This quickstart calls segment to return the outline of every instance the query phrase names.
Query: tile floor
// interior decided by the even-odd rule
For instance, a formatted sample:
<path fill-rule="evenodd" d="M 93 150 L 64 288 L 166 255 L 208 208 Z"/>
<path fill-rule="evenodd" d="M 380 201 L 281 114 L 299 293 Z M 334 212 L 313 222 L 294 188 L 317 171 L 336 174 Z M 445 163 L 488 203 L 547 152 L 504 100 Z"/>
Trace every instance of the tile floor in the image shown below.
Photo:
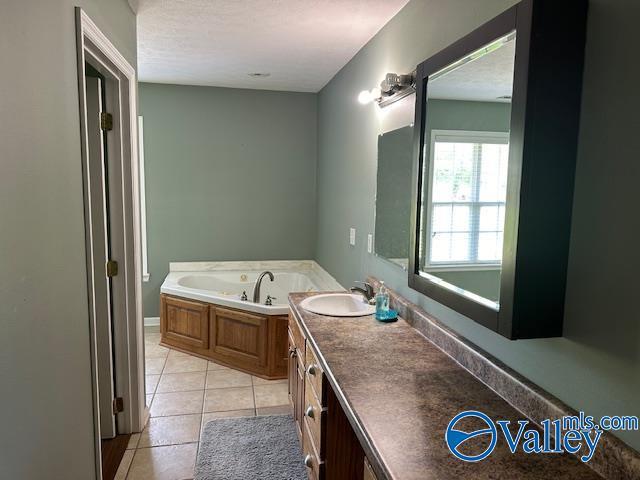
<path fill-rule="evenodd" d="M 150 419 L 143 432 L 132 436 L 117 473 L 116 480 L 183 480 L 192 478 L 202 427 L 211 419 L 226 417 L 289 413 L 286 380 L 267 381 L 193 356 L 159 346 L 160 335 L 156 328 L 145 331 L 146 379 L 147 405 L 150 409 Z"/>

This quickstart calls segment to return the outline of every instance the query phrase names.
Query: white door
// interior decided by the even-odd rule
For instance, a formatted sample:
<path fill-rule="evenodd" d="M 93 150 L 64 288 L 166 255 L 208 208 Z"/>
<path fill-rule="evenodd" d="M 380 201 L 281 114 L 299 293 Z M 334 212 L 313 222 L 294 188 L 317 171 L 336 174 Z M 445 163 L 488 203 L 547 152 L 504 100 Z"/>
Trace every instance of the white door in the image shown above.
<path fill-rule="evenodd" d="M 95 312 L 97 370 L 100 430 L 102 439 L 114 438 L 117 434 L 113 402 L 115 397 L 114 386 L 114 362 L 112 312 L 113 307 L 111 287 L 111 279 L 107 274 L 107 263 L 110 258 L 110 244 L 109 215 L 107 155 L 105 132 L 101 127 L 101 113 L 103 109 L 105 94 L 104 78 L 96 72 L 91 73 L 89 68 L 86 78 L 86 96 L 88 141 L 91 199 L 90 211 L 93 229 L 92 235 L 95 240 L 93 244 L 94 258 L 102 261 L 95 261 L 93 279 L 96 294 L 94 304 Z"/>

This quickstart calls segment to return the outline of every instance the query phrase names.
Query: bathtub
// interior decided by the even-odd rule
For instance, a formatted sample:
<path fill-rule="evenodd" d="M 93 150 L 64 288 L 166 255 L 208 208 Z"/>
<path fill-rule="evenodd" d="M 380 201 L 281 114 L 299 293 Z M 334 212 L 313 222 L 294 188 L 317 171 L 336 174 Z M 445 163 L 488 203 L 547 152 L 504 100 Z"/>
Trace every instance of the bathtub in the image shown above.
<path fill-rule="evenodd" d="M 292 292 L 335 291 L 344 291 L 343 287 L 314 261 L 260 261 L 256 262 L 170 262 L 170 270 L 161 287 L 161 293 L 220 305 L 265 315 L 283 315 L 288 313 L 288 294 Z M 260 303 L 252 303 L 252 298 L 255 283 L 260 273 L 266 270 L 270 271 L 275 275 L 272 283 L 267 275 L 261 282 Z M 274 298 L 272 306 L 264 305 L 267 294 Z M 249 301 L 240 300 L 244 291 Z"/>

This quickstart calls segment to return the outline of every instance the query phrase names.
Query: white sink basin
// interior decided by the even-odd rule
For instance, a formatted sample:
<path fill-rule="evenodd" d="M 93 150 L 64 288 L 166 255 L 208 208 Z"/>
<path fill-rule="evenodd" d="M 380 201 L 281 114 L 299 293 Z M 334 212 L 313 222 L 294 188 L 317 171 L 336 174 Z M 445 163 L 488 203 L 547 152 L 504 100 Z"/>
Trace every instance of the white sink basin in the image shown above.
<path fill-rule="evenodd" d="M 343 316 L 352 317 L 369 315 L 375 313 L 375 306 L 366 303 L 363 296 L 355 294 L 339 294 L 323 294 L 310 297 L 302 301 L 299 305 L 306 310 L 318 314 L 330 316 Z"/>

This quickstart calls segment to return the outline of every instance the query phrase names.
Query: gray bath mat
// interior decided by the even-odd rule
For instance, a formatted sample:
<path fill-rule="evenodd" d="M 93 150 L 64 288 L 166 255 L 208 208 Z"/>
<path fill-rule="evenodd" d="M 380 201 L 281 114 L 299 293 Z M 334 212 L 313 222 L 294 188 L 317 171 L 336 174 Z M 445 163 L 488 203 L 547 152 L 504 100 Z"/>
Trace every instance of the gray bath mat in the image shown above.
<path fill-rule="evenodd" d="M 203 431 L 196 466 L 195 480 L 306 480 L 307 476 L 293 418 L 289 415 L 271 415 L 269 416 L 226 418 L 213 420 L 207 423 Z"/>

